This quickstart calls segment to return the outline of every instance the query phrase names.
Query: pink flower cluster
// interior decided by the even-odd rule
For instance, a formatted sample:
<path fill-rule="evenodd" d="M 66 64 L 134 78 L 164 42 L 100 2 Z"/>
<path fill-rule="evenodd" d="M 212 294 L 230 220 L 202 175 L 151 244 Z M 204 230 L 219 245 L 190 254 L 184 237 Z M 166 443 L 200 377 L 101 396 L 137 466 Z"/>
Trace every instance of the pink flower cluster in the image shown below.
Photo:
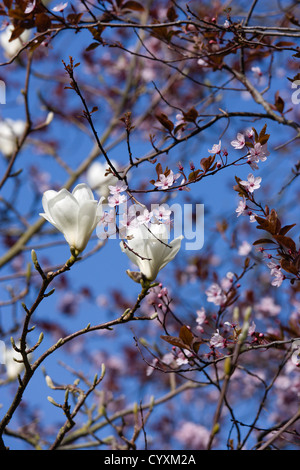
<path fill-rule="evenodd" d="M 270 154 L 267 148 L 267 144 L 262 144 L 258 142 L 253 143 L 253 147 L 249 148 L 247 156 L 248 158 L 247 162 L 253 170 L 257 170 L 259 161 L 264 162 Z M 237 133 L 237 138 L 231 141 L 231 145 L 237 150 L 243 149 L 246 145 L 246 138 L 253 139 L 254 133 L 252 129 L 247 131 L 244 133 Z"/>
<path fill-rule="evenodd" d="M 156 186 L 156 187 L 162 190 L 165 190 L 170 188 L 180 176 L 180 174 L 174 174 L 172 170 L 171 169 L 169 173 L 166 177 L 166 175 L 162 173 L 159 176 L 159 180 L 153 184 Z"/>

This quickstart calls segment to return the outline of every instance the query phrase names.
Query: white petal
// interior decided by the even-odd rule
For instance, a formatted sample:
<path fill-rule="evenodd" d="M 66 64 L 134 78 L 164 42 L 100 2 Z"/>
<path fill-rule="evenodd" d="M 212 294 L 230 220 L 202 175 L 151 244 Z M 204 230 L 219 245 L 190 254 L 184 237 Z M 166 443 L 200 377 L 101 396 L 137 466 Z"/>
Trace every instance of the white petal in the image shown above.
<path fill-rule="evenodd" d="M 130 231 L 129 233 L 135 237 L 127 242 L 129 248 L 124 248 L 123 243 L 120 244 L 122 251 L 126 253 L 130 260 L 137 265 L 146 278 L 153 281 L 157 276 L 158 272 L 170 261 L 175 257 L 179 250 L 181 245 L 182 236 L 175 239 L 169 245 L 167 235 L 168 234 L 167 227 L 163 224 L 151 224 L 151 233 L 146 227 L 142 225 L 137 228 Z"/>
<path fill-rule="evenodd" d="M 97 211 L 98 207 L 97 201 L 86 201 L 80 206 L 78 216 L 77 234 L 75 244 L 74 246 L 76 247 L 78 251 L 83 251 L 87 244 L 94 229 L 95 229 L 96 225 L 100 219 L 100 216 L 97 215 Z"/>
<path fill-rule="evenodd" d="M 122 251 L 126 254 L 132 263 L 139 267 L 139 263 L 138 262 L 139 258 L 131 249 L 133 250 L 134 249 L 130 246 L 129 245 L 128 241 L 127 244 L 129 247 L 125 247 L 123 242 L 120 242 L 120 246 Z"/>
<path fill-rule="evenodd" d="M 74 197 L 65 189 L 60 190 L 56 196 L 52 198 L 47 201 L 48 205 L 48 213 L 55 223 L 57 228 L 63 233 L 66 239 L 70 246 L 75 246 L 76 239 L 78 226 L 78 217 L 79 207 L 78 203 Z"/>
<path fill-rule="evenodd" d="M 179 251 L 181 247 L 181 242 L 184 237 L 182 236 L 180 236 L 172 241 L 169 245 L 172 248 L 165 247 L 164 255 L 165 255 L 160 267 L 160 269 L 161 269 L 167 265 L 171 260 L 173 260 Z"/>
<path fill-rule="evenodd" d="M 92 189 L 96 191 L 101 196 L 107 197 L 109 194 L 109 190 L 108 185 L 113 185 L 119 180 L 111 174 L 105 176 L 106 170 L 109 168 L 107 163 L 94 162 L 87 171 L 87 180 Z M 111 162 L 117 170 L 118 166 L 115 161 L 112 160 Z"/>
<path fill-rule="evenodd" d="M 42 216 L 52 224 L 56 226 L 55 222 L 51 216 L 49 212 L 48 205 L 49 201 L 55 197 L 58 194 L 57 191 L 52 190 L 48 190 L 44 192 L 42 199 L 42 205 L 45 213 L 43 214 L 39 214 Z"/>
<path fill-rule="evenodd" d="M 79 204 L 80 205 L 87 201 L 94 200 L 94 196 L 92 191 L 89 186 L 84 183 L 81 183 L 76 186 L 73 191 L 72 194 L 78 202 Z"/>

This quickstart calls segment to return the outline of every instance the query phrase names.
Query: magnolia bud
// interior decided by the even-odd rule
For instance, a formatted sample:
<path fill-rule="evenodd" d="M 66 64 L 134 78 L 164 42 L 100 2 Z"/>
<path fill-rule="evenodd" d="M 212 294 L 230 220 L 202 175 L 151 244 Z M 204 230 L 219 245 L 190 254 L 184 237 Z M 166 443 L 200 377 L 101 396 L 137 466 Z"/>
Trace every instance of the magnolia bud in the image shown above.
<path fill-rule="evenodd" d="M 53 389 L 54 387 L 53 381 L 52 380 L 50 376 L 48 375 L 46 375 L 45 378 L 46 383 L 49 388 Z"/>
<path fill-rule="evenodd" d="M 226 357 L 224 363 L 224 371 L 227 376 L 230 376 L 231 370 L 231 359 L 230 357 Z"/>

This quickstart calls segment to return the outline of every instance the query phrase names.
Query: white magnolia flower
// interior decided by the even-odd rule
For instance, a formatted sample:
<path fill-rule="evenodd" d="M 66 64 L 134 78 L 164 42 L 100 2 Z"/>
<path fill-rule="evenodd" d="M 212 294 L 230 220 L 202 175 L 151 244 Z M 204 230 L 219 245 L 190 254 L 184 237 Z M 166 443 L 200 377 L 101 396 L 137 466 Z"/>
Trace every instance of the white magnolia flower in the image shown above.
<path fill-rule="evenodd" d="M 79 252 L 83 251 L 89 240 L 93 231 L 100 220 L 102 215 L 102 197 L 98 203 L 94 198 L 92 191 L 86 184 L 82 183 L 77 185 L 71 194 L 68 190 L 63 189 L 58 192 L 51 190 L 46 191 L 43 196 L 42 203 L 45 212 L 40 214 L 42 216 L 59 230 L 64 236 L 70 247 L 74 248 Z"/>
<path fill-rule="evenodd" d="M 7 118 L 0 122 L 0 151 L 7 157 L 11 155 L 16 149 L 17 141 L 21 136 L 24 132 L 25 126 L 25 122 L 21 120 L 14 120 Z"/>
<path fill-rule="evenodd" d="M 183 236 L 179 236 L 168 244 L 168 231 L 165 224 L 151 224 L 149 229 L 143 225 L 129 229 L 128 234 L 133 237 L 127 241 L 128 247 L 124 247 L 123 241 L 120 244 L 121 248 L 127 255 L 132 262 L 139 267 L 141 273 L 149 280 L 155 280 L 159 271 L 169 263 L 176 255 L 180 249 Z"/>
<path fill-rule="evenodd" d="M 89 185 L 92 189 L 96 191 L 99 196 L 107 198 L 110 193 L 109 186 L 115 186 L 118 181 L 118 178 L 110 173 L 106 177 L 105 174 L 109 167 L 107 163 L 94 162 L 89 168 L 86 175 L 87 177 L 87 181 Z M 118 170 L 118 166 L 115 161 L 111 161 L 112 165 Z"/>
<path fill-rule="evenodd" d="M 4 53 L 7 58 L 11 58 L 15 56 L 23 46 L 29 39 L 30 35 L 30 31 L 29 30 L 25 30 L 20 36 L 12 41 L 9 41 L 10 38 L 13 30 L 14 30 L 14 26 L 13 25 L 9 25 L 0 35 L 0 44 L 4 51 Z"/>
<path fill-rule="evenodd" d="M 22 355 L 13 348 L 8 349 L 5 350 L 4 359 L 6 370 L 6 374 L 8 379 L 11 381 L 15 380 L 22 372 L 24 368 L 24 363 L 22 362 L 16 362 L 16 360 L 18 361 L 22 360 Z M 30 361 L 30 359 L 32 355 L 30 354 L 27 356 Z M 19 343 L 15 345 L 19 348 L 20 348 L 20 344 Z"/>

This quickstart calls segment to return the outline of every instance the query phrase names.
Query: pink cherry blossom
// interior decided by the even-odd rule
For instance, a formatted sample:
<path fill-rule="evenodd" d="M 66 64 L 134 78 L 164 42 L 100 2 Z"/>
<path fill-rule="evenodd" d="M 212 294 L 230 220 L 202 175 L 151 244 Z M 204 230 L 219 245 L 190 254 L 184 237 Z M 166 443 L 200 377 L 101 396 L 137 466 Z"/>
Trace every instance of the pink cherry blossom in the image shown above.
<path fill-rule="evenodd" d="M 251 173 L 250 173 L 247 178 L 247 181 L 240 181 L 240 184 L 246 187 L 247 190 L 251 193 L 253 193 L 256 188 L 257 190 L 260 186 L 260 185 L 262 178 L 260 177 L 253 177 L 255 176 Z"/>
<path fill-rule="evenodd" d="M 126 195 L 119 194 L 115 194 L 109 197 L 108 198 L 108 205 L 111 207 L 119 206 L 121 204 L 125 202 L 126 202 Z"/>
<path fill-rule="evenodd" d="M 186 421 L 180 425 L 177 429 L 175 433 L 175 438 L 177 439 L 185 445 L 192 449 L 202 450 L 206 449 L 209 441 L 210 435 L 210 431 L 203 426 L 195 423 Z"/>
<path fill-rule="evenodd" d="M 285 277 L 281 271 L 282 270 L 277 270 L 279 271 L 275 271 L 274 274 L 275 278 L 272 280 L 271 285 L 275 286 L 276 287 L 280 287 L 282 283 L 285 278 Z"/>
<path fill-rule="evenodd" d="M 281 270 L 281 269 L 280 265 L 271 261 L 266 265 L 270 268 L 271 272 L 271 275 L 275 275 L 276 272 Z"/>
<path fill-rule="evenodd" d="M 270 154 L 270 153 L 267 148 L 267 144 L 261 145 L 259 142 L 254 144 L 254 148 L 251 148 L 249 152 L 249 160 L 250 162 L 254 162 L 265 161 Z"/>
<path fill-rule="evenodd" d="M 143 214 L 142 214 L 137 217 L 137 221 L 141 224 L 143 224 L 148 225 L 151 221 L 152 215 L 153 217 L 153 213 L 148 211 L 149 210 L 145 209 L 144 210 Z"/>
<path fill-rule="evenodd" d="M 185 352 L 180 351 L 177 353 L 176 364 L 179 366 L 186 364 L 188 364 L 189 360 L 189 359 L 192 355 L 193 354 L 189 351 L 185 350 Z"/>
<path fill-rule="evenodd" d="M 201 309 L 196 311 L 197 316 L 196 321 L 197 325 L 196 329 L 202 333 L 204 332 L 202 325 L 205 321 L 206 319 L 206 313 L 204 308 L 202 307 Z"/>
<path fill-rule="evenodd" d="M 214 348 L 224 348 L 226 344 L 226 340 L 221 336 L 218 329 L 217 329 L 215 333 L 213 335 L 210 341 L 210 346 Z"/>
<path fill-rule="evenodd" d="M 259 79 L 261 78 L 263 74 L 260 68 L 261 67 L 255 66 L 251 67 L 251 70 L 256 78 Z"/>
<path fill-rule="evenodd" d="M 247 209 L 246 211 L 247 206 L 245 197 L 243 197 L 243 199 L 239 201 L 237 209 L 235 210 L 237 213 L 237 217 L 241 216 L 242 215 L 246 215 L 247 213 Z"/>
<path fill-rule="evenodd" d="M 216 154 L 220 153 L 221 149 L 221 141 L 220 139 L 218 144 L 214 144 L 212 148 L 207 150 L 209 151 L 208 152 L 212 154 Z"/>
<path fill-rule="evenodd" d="M 256 329 L 256 325 L 252 320 L 252 322 L 248 329 L 248 335 L 250 336 L 255 333 Z"/>
<path fill-rule="evenodd" d="M 238 254 L 241 256 L 246 256 L 251 252 L 252 248 L 251 244 L 246 241 L 243 241 L 241 245 L 239 246 L 238 250 Z"/>
<path fill-rule="evenodd" d="M 274 278 L 270 284 L 276 287 L 280 287 L 285 277 L 281 271 L 281 269 L 280 265 L 275 263 L 271 261 L 272 262 L 267 263 L 267 266 L 271 269 L 270 274 L 275 277 Z"/>
<path fill-rule="evenodd" d="M 158 206 L 160 207 L 154 209 L 153 211 L 153 215 L 161 222 L 169 222 L 170 220 L 171 210 L 167 209 L 162 205 Z"/>
<path fill-rule="evenodd" d="M 134 216 L 130 216 L 126 213 L 123 213 L 122 218 L 119 223 L 120 223 L 121 226 L 125 228 L 137 228 L 139 224 L 136 217 Z"/>
<path fill-rule="evenodd" d="M 254 130 L 251 128 L 247 129 L 246 128 L 245 134 L 248 139 L 252 139 L 254 135 Z"/>
<path fill-rule="evenodd" d="M 280 305 L 275 304 L 273 297 L 268 296 L 264 296 L 255 306 L 255 308 L 259 313 L 266 314 L 272 316 L 276 316 L 280 313 L 281 309 Z"/>
<path fill-rule="evenodd" d="M 163 173 L 159 175 L 159 181 L 155 182 L 154 185 L 159 188 L 162 189 L 167 189 L 173 185 L 176 180 L 180 175 L 178 174 L 174 175 L 173 171 L 171 170 L 167 176 L 164 174 Z"/>
<path fill-rule="evenodd" d="M 259 167 L 256 161 L 255 160 L 251 160 L 251 158 L 248 158 L 247 162 L 249 166 L 250 166 L 252 170 L 258 170 L 259 168 Z"/>
<path fill-rule="evenodd" d="M 207 301 L 210 302 L 214 303 L 216 305 L 220 305 L 225 302 L 226 298 L 225 294 L 223 293 L 222 289 L 217 283 L 213 283 L 205 292 L 207 296 Z"/>
<path fill-rule="evenodd" d="M 127 186 L 123 181 L 119 180 L 114 186 L 110 185 L 109 186 L 110 193 L 113 195 L 116 195 L 121 193 L 127 190 Z"/>
<path fill-rule="evenodd" d="M 243 134 L 239 133 L 238 132 L 236 140 L 231 141 L 231 145 L 236 149 L 240 149 L 244 148 L 245 144 L 245 136 Z"/>
<path fill-rule="evenodd" d="M 221 280 L 221 285 L 223 290 L 227 290 L 231 288 L 234 278 L 234 274 L 232 272 L 228 272 L 226 275 L 226 277 Z"/>
<path fill-rule="evenodd" d="M 104 212 L 102 219 L 104 224 L 108 224 L 115 223 L 115 212 L 112 208 L 109 212 Z"/>

